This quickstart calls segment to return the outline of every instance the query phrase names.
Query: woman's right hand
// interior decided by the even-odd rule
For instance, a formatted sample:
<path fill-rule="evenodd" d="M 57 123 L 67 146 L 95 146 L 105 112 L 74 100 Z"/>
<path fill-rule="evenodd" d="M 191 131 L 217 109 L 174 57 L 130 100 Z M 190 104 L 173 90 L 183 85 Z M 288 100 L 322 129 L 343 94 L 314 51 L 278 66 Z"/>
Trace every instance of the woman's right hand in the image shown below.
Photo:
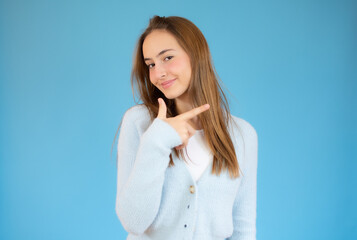
<path fill-rule="evenodd" d="M 159 97 L 158 102 L 159 100 L 159 109 L 157 118 L 158 118 L 166 122 L 172 126 L 177 132 L 180 136 L 183 143 L 181 145 L 174 147 L 178 150 L 184 148 L 187 144 L 190 137 L 193 136 L 196 130 L 188 123 L 188 121 L 196 116 L 201 113 L 209 109 L 210 108 L 209 104 L 205 104 L 201 106 L 171 118 L 167 118 L 167 108 L 165 103 L 163 99 Z"/>

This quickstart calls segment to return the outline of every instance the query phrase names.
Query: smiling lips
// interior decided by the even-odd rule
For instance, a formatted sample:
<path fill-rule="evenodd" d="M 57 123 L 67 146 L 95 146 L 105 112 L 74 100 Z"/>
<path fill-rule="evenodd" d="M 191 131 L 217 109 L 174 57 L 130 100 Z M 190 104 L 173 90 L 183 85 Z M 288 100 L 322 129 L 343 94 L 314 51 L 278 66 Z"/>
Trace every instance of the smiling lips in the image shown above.
<path fill-rule="evenodd" d="M 171 80 L 167 81 L 166 81 L 161 84 L 164 89 L 166 89 L 170 87 L 172 84 L 173 86 L 173 84 L 176 79 Z"/>

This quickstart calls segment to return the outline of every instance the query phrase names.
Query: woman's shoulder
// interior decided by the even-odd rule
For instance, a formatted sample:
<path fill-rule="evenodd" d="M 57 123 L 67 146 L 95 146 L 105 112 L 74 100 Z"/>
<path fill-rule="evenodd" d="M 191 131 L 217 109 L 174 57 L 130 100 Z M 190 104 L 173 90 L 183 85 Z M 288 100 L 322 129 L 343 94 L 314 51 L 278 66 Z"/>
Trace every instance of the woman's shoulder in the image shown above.
<path fill-rule="evenodd" d="M 249 166 L 256 166 L 257 162 L 258 141 L 258 137 L 257 132 L 255 128 L 250 122 L 245 119 L 231 115 L 231 119 L 233 122 L 233 137 L 234 135 L 233 141 L 237 150 L 238 157 L 240 166 L 244 171 L 250 171 L 246 169 Z"/>
<path fill-rule="evenodd" d="M 143 104 L 139 104 L 131 107 L 126 110 L 123 116 L 123 124 L 128 125 L 134 126 L 134 124 L 139 131 L 140 128 L 142 132 L 143 131 L 150 125 L 151 121 L 150 114 L 148 108 Z"/>
<path fill-rule="evenodd" d="M 150 116 L 149 112 L 147 108 L 144 104 L 137 104 L 127 109 L 124 114 L 124 118 L 132 120 L 140 119 L 145 118 L 150 118 Z"/>
<path fill-rule="evenodd" d="M 230 114 L 232 122 L 230 125 L 230 129 L 236 134 L 237 133 L 243 137 L 245 139 L 249 138 L 252 139 L 257 139 L 258 136 L 255 127 L 247 120 L 240 117 L 235 116 Z"/>

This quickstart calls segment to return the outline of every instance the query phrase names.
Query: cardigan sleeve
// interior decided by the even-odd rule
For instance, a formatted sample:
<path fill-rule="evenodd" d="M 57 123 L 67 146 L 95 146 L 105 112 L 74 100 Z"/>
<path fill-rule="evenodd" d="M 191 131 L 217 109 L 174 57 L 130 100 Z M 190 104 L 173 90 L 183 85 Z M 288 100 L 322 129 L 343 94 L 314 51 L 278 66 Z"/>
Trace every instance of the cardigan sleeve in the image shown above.
<path fill-rule="evenodd" d="M 256 212 L 257 190 L 257 169 L 258 147 L 258 139 L 256 131 L 247 121 L 243 121 L 244 126 L 243 126 L 244 151 L 244 168 L 242 167 L 243 174 L 241 182 L 234 202 L 233 211 L 233 224 L 234 228 L 232 236 L 228 240 L 256 240 Z"/>
<path fill-rule="evenodd" d="M 143 233 L 151 224 L 154 220 L 157 214 L 159 209 L 166 168 L 167 168 L 170 160 L 169 156 L 173 147 L 182 144 L 181 138 L 174 128 L 163 120 L 156 118 L 142 135 L 139 134 L 138 128 L 135 124 L 137 117 L 129 109 L 124 115 L 118 140 L 117 165 L 117 181 L 116 212 L 125 230 L 131 233 L 139 235 Z"/>

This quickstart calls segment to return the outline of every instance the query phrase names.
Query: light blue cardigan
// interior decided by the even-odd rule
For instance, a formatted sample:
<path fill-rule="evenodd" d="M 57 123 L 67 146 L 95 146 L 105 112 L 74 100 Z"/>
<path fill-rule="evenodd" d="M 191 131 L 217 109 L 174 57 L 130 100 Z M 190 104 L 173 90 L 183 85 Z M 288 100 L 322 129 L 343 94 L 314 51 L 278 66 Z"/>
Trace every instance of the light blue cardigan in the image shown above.
<path fill-rule="evenodd" d="M 247 121 L 233 116 L 234 122 L 238 125 L 230 124 L 228 128 L 232 138 L 241 170 L 239 178 L 231 179 L 227 171 L 223 172 L 218 176 L 211 174 L 212 164 L 210 164 L 198 181 L 194 181 L 184 162 L 176 157 L 173 150 L 175 146 L 182 144 L 180 137 L 173 127 L 161 119 L 156 119 L 151 123 L 148 109 L 143 105 L 136 105 L 126 111 L 123 118 L 118 143 L 118 150 L 116 212 L 125 230 L 129 233 L 127 240 L 142 240 L 157 239 L 170 240 L 175 239 L 216 240 L 220 239 L 251 240 L 256 239 L 256 203 L 257 181 L 257 152 L 258 144 L 256 131 Z M 168 167 L 170 153 L 172 154 L 175 167 Z"/>

